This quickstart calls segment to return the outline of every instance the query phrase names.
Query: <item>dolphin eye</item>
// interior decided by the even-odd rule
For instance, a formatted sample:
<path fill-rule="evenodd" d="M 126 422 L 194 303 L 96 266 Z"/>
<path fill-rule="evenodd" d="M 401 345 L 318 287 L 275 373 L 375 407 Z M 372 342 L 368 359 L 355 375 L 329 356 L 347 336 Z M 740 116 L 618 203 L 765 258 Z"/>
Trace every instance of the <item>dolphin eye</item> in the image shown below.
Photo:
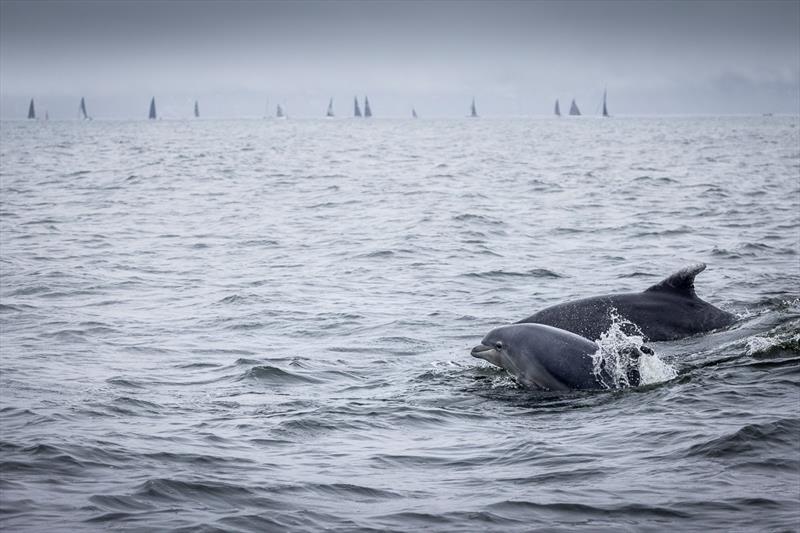
<path fill-rule="evenodd" d="M 498 350 L 502 350 L 503 348 L 503 343 L 500 341 L 499 341 L 495 343 L 495 348 Z"/>

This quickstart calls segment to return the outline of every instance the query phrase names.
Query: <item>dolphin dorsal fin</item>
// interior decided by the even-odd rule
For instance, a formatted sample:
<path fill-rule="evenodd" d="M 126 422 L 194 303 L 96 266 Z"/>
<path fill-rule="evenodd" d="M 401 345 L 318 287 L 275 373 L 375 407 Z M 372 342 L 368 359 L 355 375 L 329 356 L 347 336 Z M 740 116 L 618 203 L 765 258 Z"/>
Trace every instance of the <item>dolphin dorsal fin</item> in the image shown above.
<path fill-rule="evenodd" d="M 674 273 L 662 281 L 648 288 L 643 292 L 666 292 L 673 293 L 692 298 L 696 297 L 694 286 L 694 278 L 707 267 L 705 263 L 698 263 L 684 268 L 679 271 Z"/>

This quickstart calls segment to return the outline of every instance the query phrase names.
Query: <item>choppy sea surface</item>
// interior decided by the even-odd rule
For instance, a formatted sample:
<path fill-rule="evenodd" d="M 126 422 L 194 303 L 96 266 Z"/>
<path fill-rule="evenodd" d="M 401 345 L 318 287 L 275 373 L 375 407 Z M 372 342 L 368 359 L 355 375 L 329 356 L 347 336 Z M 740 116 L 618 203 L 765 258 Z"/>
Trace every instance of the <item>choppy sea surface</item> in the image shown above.
<path fill-rule="evenodd" d="M 2 122 L 0 131 L 0 526 L 5 531 L 89 530 L 282 531 L 522 531 L 799 530 L 800 522 L 800 119 L 793 117 L 584 118 L 575 119 L 334 120 Z M 489 330 L 570 298 L 642 290 L 694 261 L 709 264 L 696 280 L 698 296 L 741 317 L 731 329 L 650 347 L 677 374 L 637 388 L 568 393 L 523 390 L 504 372 L 468 354 Z"/>

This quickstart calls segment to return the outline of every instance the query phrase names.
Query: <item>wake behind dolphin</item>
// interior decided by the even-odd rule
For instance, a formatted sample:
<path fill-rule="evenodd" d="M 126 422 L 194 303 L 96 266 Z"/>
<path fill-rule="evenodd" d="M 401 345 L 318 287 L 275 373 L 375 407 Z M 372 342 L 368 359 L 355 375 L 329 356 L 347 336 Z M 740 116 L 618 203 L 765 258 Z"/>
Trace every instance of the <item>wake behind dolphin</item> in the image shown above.
<path fill-rule="evenodd" d="M 695 293 L 694 278 L 707 267 L 703 262 L 682 269 L 660 282 L 639 293 L 614 294 L 587 298 L 555 305 L 542 310 L 517 323 L 537 323 L 556 327 L 592 339 L 597 339 L 611 327 L 614 313 L 636 325 L 648 341 L 674 340 L 732 325 L 736 320 L 735 316 L 700 299 Z"/>

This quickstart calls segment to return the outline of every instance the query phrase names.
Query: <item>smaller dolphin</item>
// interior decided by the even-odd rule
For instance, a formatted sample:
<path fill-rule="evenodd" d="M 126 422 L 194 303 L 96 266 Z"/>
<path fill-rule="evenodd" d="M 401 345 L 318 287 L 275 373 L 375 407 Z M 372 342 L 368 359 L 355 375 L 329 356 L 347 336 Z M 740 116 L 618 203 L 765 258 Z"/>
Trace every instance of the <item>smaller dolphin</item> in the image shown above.
<path fill-rule="evenodd" d="M 598 345 L 578 335 L 556 328 L 539 324 L 514 324 L 497 328 L 488 333 L 478 346 L 474 347 L 471 352 L 472 357 L 480 358 L 504 369 L 514 376 L 519 382 L 528 387 L 556 391 L 598 389 L 606 388 L 603 384 L 614 382 L 606 368 L 602 365 L 599 372 L 595 373 L 593 356 L 599 349 Z M 637 364 L 632 366 L 636 367 L 627 372 L 628 382 L 635 387 L 640 383 Z M 653 353 L 649 349 L 643 348 L 644 353 Z"/>
<path fill-rule="evenodd" d="M 607 331 L 611 325 L 613 312 L 635 324 L 648 341 L 674 340 L 729 326 L 737 320 L 735 316 L 700 299 L 695 293 L 694 278 L 707 267 L 703 262 L 682 269 L 642 292 L 605 295 L 562 303 L 544 309 L 517 323 L 539 323 L 566 330 L 590 339 L 599 339 L 601 334 Z"/>

